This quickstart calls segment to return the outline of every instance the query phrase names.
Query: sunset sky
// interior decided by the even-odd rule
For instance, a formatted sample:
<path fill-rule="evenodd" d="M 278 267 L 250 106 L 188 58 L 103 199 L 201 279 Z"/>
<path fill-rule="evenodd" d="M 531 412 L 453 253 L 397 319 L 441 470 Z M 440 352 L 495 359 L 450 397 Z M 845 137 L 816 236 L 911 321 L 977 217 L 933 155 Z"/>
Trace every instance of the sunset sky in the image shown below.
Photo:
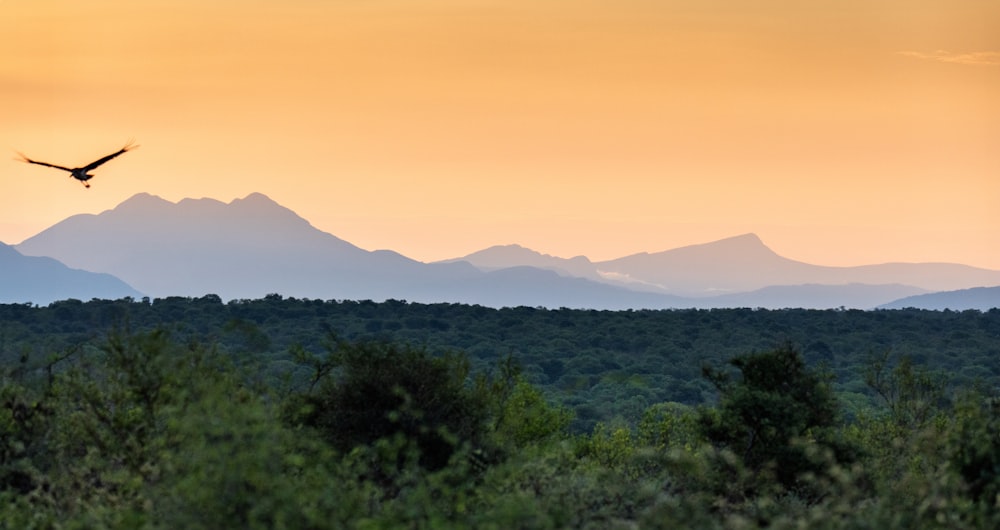
<path fill-rule="evenodd" d="M 0 144 L 11 156 L 0 158 L 0 241 L 14 245 L 68 216 L 108 210 L 139 191 L 170 199 L 211 197 L 226 202 L 260 191 L 309 220 L 314 226 L 369 250 L 390 248 L 422 262 L 455 257 L 497 244 L 517 243 L 555 256 L 609 259 L 641 251 L 651 252 L 753 232 L 780 255 L 821 265 L 853 265 L 897 261 L 948 261 L 1000 269 L 1000 1 L 984 0 L 90 0 L 0 0 Z M 79 166 L 116 150 L 133 137 L 141 147 L 98 169 L 89 190 L 57 170 L 16 162 L 15 151 L 59 165 Z"/>

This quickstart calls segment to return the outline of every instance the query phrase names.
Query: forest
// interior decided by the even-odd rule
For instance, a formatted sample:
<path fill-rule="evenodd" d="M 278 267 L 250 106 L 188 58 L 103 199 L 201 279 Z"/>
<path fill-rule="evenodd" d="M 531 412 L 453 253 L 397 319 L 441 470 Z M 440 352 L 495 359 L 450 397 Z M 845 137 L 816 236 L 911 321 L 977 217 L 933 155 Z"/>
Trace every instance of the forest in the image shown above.
<path fill-rule="evenodd" d="M 1000 519 L 1000 311 L 722 310 L 597 311 L 519 307 L 499 309 L 453 304 L 293 299 L 276 296 L 227 302 L 212 294 L 201 298 L 66 300 L 44 306 L 0 304 L 0 528 L 996 528 Z"/>

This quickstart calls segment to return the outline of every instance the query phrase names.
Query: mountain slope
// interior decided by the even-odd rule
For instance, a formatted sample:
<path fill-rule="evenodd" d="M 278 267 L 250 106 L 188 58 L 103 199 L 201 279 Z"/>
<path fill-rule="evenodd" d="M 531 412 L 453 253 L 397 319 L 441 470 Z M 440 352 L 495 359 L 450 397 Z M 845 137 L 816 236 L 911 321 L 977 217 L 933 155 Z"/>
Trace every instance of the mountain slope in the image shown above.
<path fill-rule="evenodd" d="M 108 274 L 100 274 L 72 269 L 52 258 L 24 256 L 12 247 L 0 242 L 0 269 L 3 273 L 0 277 L 0 303 L 31 303 L 45 305 L 55 301 L 73 298 L 85 301 L 95 298 L 104 299 L 117 299 L 127 297 L 139 298 L 144 295 L 120 280 Z"/>
<path fill-rule="evenodd" d="M 792 307 L 815 308 L 845 307 L 869 309 L 903 297 L 936 291 L 1000 284 L 1000 272 L 955 264 L 939 263 L 892 263 L 854 267 L 830 267 L 813 265 L 782 257 L 769 248 L 753 233 L 655 253 L 641 253 L 601 262 L 591 262 L 582 256 L 569 260 L 557 258 L 514 245 L 492 247 L 461 258 L 484 270 L 521 265 L 536 266 L 645 292 L 668 293 L 693 300 L 698 307 L 751 307 L 774 308 Z"/>
<path fill-rule="evenodd" d="M 613 310 L 690 308 L 696 305 L 696 300 L 670 295 L 634 291 L 581 278 L 565 277 L 552 270 L 523 266 L 506 268 L 486 273 L 486 277 L 462 281 L 452 286 L 453 299 L 458 302 L 496 307 L 510 307 L 519 306 L 582 309 L 598 309 Z M 601 305 L 594 305 L 594 300 L 599 300 Z M 556 305 L 551 300 L 559 300 Z"/>
<path fill-rule="evenodd" d="M 844 285 L 828 285 L 810 284 L 791 286 L 771 286 L 753 291 L 698 299 L 698 307 L 709 308 L 720 308 L 743 307 L 773 309 L 799 308 L 804 309 L 832 309 L 842 307 L 858 309 L 873 309 L 887 301 L 927 292 L 921 289 L 905 285 L 869 285 L 856 283 Z"/>
<path fill-rule="evenodd" d="M 912 308 L 932 310 L 943 310 L 948 309 L 957 311 L 970 310 L 987 311 L 994 308 L 1000 308 L 1000 286 L 995 287 L 981 287 L 951 291 L 931 293 L 907 297 L 880 306 L 881 309 L 895 309 Z"/>
<path fill-rule="evenodd" d="M 211 292 L 227 298 L 254 298 L 273 293 L 304 297 L 335 296 L 344 298 L 365 297 L 379 299 L 393 295 L 396 286 L 413 280 L 428 281 L 439 277 L 481 274 L 466 264 L 430 267 L 390 251 L 369 252 L 312 227 L 307 221 L 263 195 L 255 193 L 227 204 L 211 199 L 185 199 L 175 204 L 149 194 L 140 194 L 99 215 L 79 215 L 68 218 L 17 246 L 23 254 L 52 256 L 74 267 L 110 272 L 154 296 L 200 296 Z"/>
<path fill-rule="evenodd" d="M 863 284 L 870 285 L 885 285 L 902 284 L 929 291 L 950 290 L 985 285 L 1000 285 L 1000 272 L 955 264 L 937 263 L 893 263 L 854 267 L 832 267 L 813 265 L 785 258 L 773 252 L 755 234 L 746 234 L 714 242 L 684 247 L 653 254 L 643 253 L 595 264 L 604 275 L 654 285 L 662 290 L 686 296 L 709 296 L 737 292 L 746 292 L 777 285 L 787 286 L 812 284 L 833 285 Z"/>
<path fill-rule="evenodd" d="M 464 261 L 483 271 L 491 271 L 514 267 L 532 267 L 554 271 L 560 274 L 596 280 L 602 279 L 595 266 L 588 258 L 581 256 L 568 259 L 541 253 L 515 244 L 509 245 L 497 245 L 459 258 L 444 260 L 438 263 L 449 263 Z"/>
<path fill-rule="evenodd" d="M 622 281 L 632 281 L 654 286 L 661 290 L 687 296 L 701 297 L 754 290 L 773 285 L 788 285 L 812 283 L 812 266 L 781 257 L 766 247 L 755 234 L 747 234 L 705 244 L 693 245 L 656 253 L 642 253 L 594 264 L 604 276 Z"/>
<path fill-rule="evenodd" d="M 529 274 L 486 273 L 465 262 L 425 264 L 390 251 L 367 251 L 311 226 L 307 221 L 263 195 L 255 193 L 227 204 L 211 199 L 185 199 L 176 204 L 148 194 L 140 194 L 101 214 L 72 216 L 18 245 L 23 254 L 52 256 L 74 267 L 112 273 L 152 296 L 200 296 L 212 293 L 227 299 L 252 299 L 272 293 L 301 298 L 385 300 L 391 298 L 425 302 L 460 302 L 493 306 L 516 305 L 609 309 L 635 307 L 662 308 L 688 303 L 665 295 L 652 295 L 537 270 Z"/>
<path fill-rule="evenodd" d="M 513 305 L 604 309 L 710 307 L 833 307 L 870 308 L 918 293 L 1000 284 L 1000 272 L 950 264 L 888 264 L 859 267 L 822 267 L 787 259 L 770 250 L 754 233 L 652 254 L 646 253 L 595 263 L 581 256 L 566 260 L 514 245 L 496 246 L 458 259 L 426 264 L 387 250 L 367 251 L 312 226 L 309 222 L 258 192 L 227 204 L 213 199 L 186 199 L 173 203 L 148 194 L 138 194 L 102 214 L 72 216 L 16 246 L 23 255 L 52 257 L 71 267 L 114 275 L 150 296 L 201 296 L 212 293 L 227 299 L 256 299 L 272 293 L 310 299 L 401 299 L 423 302 L 458 302 L 498 307 Z"/>

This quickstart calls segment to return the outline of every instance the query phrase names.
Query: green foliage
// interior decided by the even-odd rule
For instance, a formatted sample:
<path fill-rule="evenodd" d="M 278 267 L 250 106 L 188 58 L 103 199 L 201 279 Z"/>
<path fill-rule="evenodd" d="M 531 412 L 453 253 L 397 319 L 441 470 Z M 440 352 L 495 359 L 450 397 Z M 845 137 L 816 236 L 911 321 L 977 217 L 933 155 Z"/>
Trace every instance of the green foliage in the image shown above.
<path fill-rule="evenodd" d="M 741 380 L 732 381 L 729 374 L 705 367 L 705 375 L 719 389 L 721 396 L 717 411 L 703 411 L 699 419 L 704 436 L 716 446 L 734 452 L 748 469 L 761 476 L 772 475 L 779 485 L 794 490 L 801 484 L 800 478 L 804 473 L 820 471 L 804 449 L 813 443 L 840 449 L 831 429 L 836 425 L 838 407 L 827 382 L 819 375 L 808 370 L 797 350 L 788 344 L 772 351 L 736 357 L 729 362 L 741 372 Z M 847 458 L 847 451 L 840 451 L 842 457 Z"/>
<path fill-rule="evenodd" d="M 27 478 L 22 481 L 6 480 L 0 487 L 0 528 L 309 528 L 357 518 L 365 505 L 364 490 L 337 478 L 337 468 L 324 465 L 335 461 L 325 445 L 299 436 L 284 427 L 265 398 L 241 384 L 241 376 L 224 358 L 198 345 L 181 346 L 162 331 L 130 335 L 112 334 L 102 349 L 81 352 L 71 368 L 54 375 L 51 386 L 43 387 L 26 410 L 28 390 L 5 378 L 0 392 L 12 415 L 1 415 L 5 446 L 15 449 L 3 467 L 5 478 L 20 470 Z"/>
<path fill-rule="evenodd" d="M 336 466 L 336 454 L 319 441 L 283 427 L 274 412 L 255 395 L 233 387 L 229 393 L 213 392 L 190 404 L 184 414 L 170 417 L 168 424 L 178 450 L 162 453 L 158 462 L 159 478 L 148 486 L 148 498 L 154 500 L 147 518 L 160 528 L 217 529 L 228 528 L 286 529 L 327 527 L 338 521 L 344 525 L 365 513 L 368 498 L 365 487 L 351 487 L 353 477 Z"/>
<path fill-rule="evenodd" d="M 968 487 L 969 494 L 973 500 L 984 505 L 988 508 L 1000 508 L 1000 398 L 971 394 L 962 401 L 955 411 L 954 425 L 949 429 L 948 444 L 949 459 Z"/>
<path fill-rule="evenodd" d="M 275 297 L 224 304 L 218 297 L 56 303 L 47 308 L 0 305 L 0 530 L 28 529 L 307 528 L 573 528 L 966 529 L 999 527 L 1000 407 L 990 394 L 970 392 L 956 400 L 954 388 L 995 372 L 997 313 L 749 311 L 603 312 L 386 303 L 295 300 Z M 696 380 L 698 366 L 789 338 L 809 346 L 800 352 L 788 346 L 734 359 L 730 371 L 707 370 L 708 379 Z M 833 395 L 839 384 L 851 396 L 851 416 L 844 415 Z M 866 358 L 861 352 L 886 351 L 889 343 L 907 356 Z M 135 332 L 103 334 L 127 321 Z M 469 354 L 431 354 L 465 347 Z M 383 340 L 359 340 L 376 331 Z M 829 373 L 810 368 L 822 360 Z"/>
<path fill-rule="evenodd" d="M 547 402 L 541 392 L 522 377 L 520 367 L 510 355 L 499 363 L 497 373 L 491 377 L 481 375 L 476 382 L 478 392 L 487 398 L 487 402 L 493 421 L 493 440 L 498 448 L 520 449 L 531 444 L 540 443 L 560 435 L 564 435 L 572 419 L 572 412 L 564 407 L 554 407 Z"/>
<path fill-rule="evenodd" d="M 475 515 L 470 520 L 473 527 L 502 529 L 619 528 L 634 528 L 636 517 L 658 496 L 664 477 L 653 474 L 622 473 L 620 468 L 608 468 L 593 458 L 581 454 L 581 447 L 567 440 L 562 443 L 541 447 L 535 446 L 488 470 L 473 505 Z M 656 459 L 656 455 L 641 453 L 617 462 L 628 469 L 661 469 L 661 466 L 647 466 L 649 460 Z"/>
<path fill-rule="evenodd" d="M 592 435 L 588 437 L 582 450 L 582 454 L 597 461 L 601 466 L 611 468 L 619 468 L 625 465 L 635 453 L 636 448 L 630 431 L 623 427 L 610 428 L 602 424 L 598 424 Z"/>
<path fill-rule="evenodd" d="M 572 419 L 572 412 L 563 407 L 554 407 L 547 403 L 539 390 L 523 380 L 518 380 L 508 397 L 504 400 L 503 407 L 497 422 L 495 433 L 501 443 L 508 442 L 516 448 L 522 448 L 530 444 L 537 443 L 559 436 L 565 435 Z"/>
<path fill-rule="evenodd" d="M 873 359 L 864 370 L 864 378 L 866 383 L 884 403 L 888 411 L 890 419 L 902 429 L 918 429 L 924 427 L 933 417 L 944 400 L 945 388 L 942 376 L 932 373 L 924 367 L 915 366 L 910 356 L 903 355 L 894 367 L 890 368 L 890 352 L 886 351 L 883 355 Z"/>
<path fill-rule="evenodd" d="M 717 364 L 748 351 L 763 351 L 785 341 L 804 346 L 800 352 L 807 365 L 823 363 L 834 377 L 830 384 L 837 395 L 851 393 L 851 415 L 881 399 L 863 382 L 871 351 L 891 350 L 909 355 L 914 366 L 950 373 L 946 390 L 1000 384 L 1000 352 L 994 332 L 1000 324 L 1000 310 L 963 312 L 907 310 L 882 311 L 722 309 L 718 310 L 598 311 L 517 307 L 497 309 L 457 304 L 423 304 L 392 300 L 381 302 L 294 299 L 274 295 L 258 300 L 236 300 L 225 303 L 211 295 L 199 298 L 171 297 L 150 301 L 120 300 L 63 301 L 42 308 L 21 304 L 0 305 L 0 362 L 14 363 L 24 351 L 33 357 L 83 346 L 98 347 L 107 329 L 116 325 L 144 332 L 163 326 L 178 340 L 210 343 L 241 368 L 251 368 L 261 380 L 272 386 L 287 378 L 286 388 L 302 388 L 310 371 L 293 367 L 295 346 L 311 352 L 323 351 L 329 328 L 348 341 L 373 339 L 422 345 L 431 351 L 466 351 L 472 372 L 483 373 L 505 355 L 513 355 L 523 368 L 523 377 L 549 399 L 575 411 L 571 429 L 576 434 L 590 432 L 596 423 L 622 421 L 634 425 L 649 406 L 667 401 L 694 406 L 716 399 L 717 392 L 710 382 L 700 377 L 701 364 Z"/>
<path fill-rule="evenodd" d="M 292 421 L 318 429 L 334 448 L 342 452 L 399 435 L 418 450 L 420 464 L 430 470 L 442 469 L 461 444 L 477 444 L 484 438 L 486 430 L 486 403 L 483 397 L 470 389 L 467 384 L 469 368 L 465 359 L 455 353 L 433 358 L 426 350 L 391 343 L 369 342 L 353 343 L 339 342 L 329 355 L 338 376 L 323 381 L 315 393 L 302 396 L 300 408 Z"/>
<path fill-rule="evenodd" d="M 677 450 L 692 451 L 704 441 L 698 423 L 698 416 L 695 410 L 684 404 L 670 402 L 651 406 L 644 413 L 637 427 L 638 433 L 638 441 L 642 446 L 652 447 L 662 451 Z"/>

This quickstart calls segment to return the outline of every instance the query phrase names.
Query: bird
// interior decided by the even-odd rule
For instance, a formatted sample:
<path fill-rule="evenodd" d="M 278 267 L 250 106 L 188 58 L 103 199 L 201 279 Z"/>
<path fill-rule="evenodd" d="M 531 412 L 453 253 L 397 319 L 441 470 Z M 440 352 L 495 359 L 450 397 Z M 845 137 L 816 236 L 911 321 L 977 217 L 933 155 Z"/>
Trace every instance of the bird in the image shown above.
<path fill-rule="evenodd" d="M 88 181 L 95 175 L 88 173 L 112 159 L 128 151 L 140 147 L 134 144 L 130 141 L 118 151 L 103 157 L 82 167 L 70 168 L 45 162 L 30 159 L 22 153 L 17 153 L 20 157 L 19 161 L 60 169 L 69 172 L 71 177 L 80 181 L 87 188 L 91 187 Z"/>

